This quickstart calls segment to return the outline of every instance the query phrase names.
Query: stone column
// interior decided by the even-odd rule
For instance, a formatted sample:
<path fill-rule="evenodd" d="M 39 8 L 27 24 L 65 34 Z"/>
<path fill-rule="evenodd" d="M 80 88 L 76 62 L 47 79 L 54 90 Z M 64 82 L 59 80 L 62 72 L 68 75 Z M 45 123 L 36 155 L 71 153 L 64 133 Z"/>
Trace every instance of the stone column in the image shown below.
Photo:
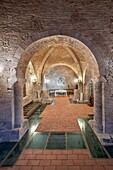
<path fill-rule="evenodd" d="M 102 110 L 103 114 L 103 133 L 109 134 L 113 134 L 113 93 L 112 88 L 113 90 L 113 84 L 109 85 L 106 81 L 106 83 L 103 83 L 102 86 L 102 97 L 103 95 L 102 100 L 103 106 Z"/>
<path fill-rule="evenodd" d="M 98 78 L 97 81 L 94 82 L 94 112 L 95 126 L 96 131 L 101 132 L 102 132 L 103 128 L 102 123 L 102 84 L 100 80 Z"/>
<path fill-rule="evenodd" d="M 14 128 L 20 128 L 23 124 L 24 119 L 23 116 L 23 86 L 24 84 L 20 82 L 16 82 L 15 86 L 14 87 L 14 113 L 15 111 L 14 120 Z"/>
<path fill-rule="evenodd" d="M 85 86 L 84 84 L 84 100 L 89 100 L 89 87 L 87 83 Z"/>
<path fill-rule="evenodd" d="M 38 98 L 37 91 L 37 85 L 35 81 L 33 84 L 32 82 L 33 86 L 33 101 L 37 101 L 37 96 Z"/>
<path fill-rule="evenodd" d="M 78 100 L 83 101 L 83 83 L 81 82 L 79 82 L 79 86 L 80 98 L 80 99 Z"/>
<path fill-rule="evenodd" d="M 38 99 L 40 102 L 41 100 L 41 83 L 38 83 L 37 87 Z"/>
<path fill-rule="evenodd" d="M 7 130 L 11 130 L 13 127 L 14 110 L 13 103 L 13 91 L 14 90 L 10 89 L 6 91 L 1 91 L 0 89 L 0 130 L 5 130 L 3 131 Z"/>

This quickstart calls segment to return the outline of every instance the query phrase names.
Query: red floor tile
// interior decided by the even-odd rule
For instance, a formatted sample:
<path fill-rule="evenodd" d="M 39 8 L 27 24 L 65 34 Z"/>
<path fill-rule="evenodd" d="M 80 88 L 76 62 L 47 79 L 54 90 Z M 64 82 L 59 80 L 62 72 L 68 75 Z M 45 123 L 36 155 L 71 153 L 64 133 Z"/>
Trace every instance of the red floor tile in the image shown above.
<path fill-rule="evenodd" d="M 57 159 L 59 159 L 64 160 L 68 158 L 68 156 L 66 155 L 57 155 Z"/>
<path fill-rule="evenodd" d="M 14 165 L 24 165 L 24 166 L 28 165 L 28 160 L 17 160 L 16 164 Z"/>
<path fill-rule="evenodd" d="M 39 163 L 39 165 L 50 165 L 50 160 L 40 160 Z"/>
<path fill-rule="evenodd" d="M 60 160 L 52 160 L 51 163 L 51 165 L 62 165 L 62 161 Z"/>
<path fill-rule="evenodd" d="M 32 166 L 32 170 L 44 170 L 44 166 Z"/>
<path fill-rule="evenodd" d="M 105 170 L 105 167 L 103 166 L 93 166 L 93 168 L 92 166 L 93 170 Z"/>
<path fill-rule="evenodd" d="M 69 166 L 56 166 L 56 169 L 54 170 L 69 170 L 68 167 Z"/>

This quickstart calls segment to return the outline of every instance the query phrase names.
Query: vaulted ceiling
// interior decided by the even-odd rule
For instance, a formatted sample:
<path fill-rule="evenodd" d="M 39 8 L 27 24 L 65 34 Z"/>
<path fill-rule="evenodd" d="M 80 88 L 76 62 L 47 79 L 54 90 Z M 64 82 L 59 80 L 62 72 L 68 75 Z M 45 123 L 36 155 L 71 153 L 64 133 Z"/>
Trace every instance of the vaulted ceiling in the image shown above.
<path fill-rule="evenodd" d="M 46 48 L 45 48 L 41 50 L 36 52 L 33 56 L 31 60 L 32 63 L 34 67 L 36 74 L 39 72 L 43 75 L 48 69 L 52 66 L 52 67 L 58 65 L 65 65 L 70 67 L 78 76 L 82 76 L 83 73 L 87 67 L 87 63 L 84 57 L 84 56 L 81 55 L 81 53 L 67 46 L 66 46 L 56 45 L 58 46 L 53 46 Z"/>

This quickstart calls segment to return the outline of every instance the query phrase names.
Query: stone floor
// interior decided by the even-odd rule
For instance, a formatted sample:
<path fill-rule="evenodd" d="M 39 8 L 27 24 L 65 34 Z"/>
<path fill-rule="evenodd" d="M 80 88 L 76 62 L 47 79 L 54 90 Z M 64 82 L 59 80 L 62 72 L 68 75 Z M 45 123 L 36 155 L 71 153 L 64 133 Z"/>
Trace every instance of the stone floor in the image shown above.
<path fill-rule="evenodd" d="M 16 163 L 12 168 L 8 168 L 8 169 L 9 170 L 113 170 L 113 159 L 93 159 L 89 151 L 90 150 L 84 149 L 86 150 L 23 150 L 23 151 L 20 156 Z M 37 131 L 74 131 L 76 132 L 81 131 L 76 120 L 78 116 L 81 117 L 87 117 L 87 114 L 93 112 L 92 108 L 84 104 L 70 104 L 67 97 L 58 97 L 57 96 L 55 105 L 53 105 L 47 106 L 41 116 L 42 120 L 38 128 L 37 127 Z M 0 168 L 0 170 L 2 170 L 7 169 L 7 168 Z"/>

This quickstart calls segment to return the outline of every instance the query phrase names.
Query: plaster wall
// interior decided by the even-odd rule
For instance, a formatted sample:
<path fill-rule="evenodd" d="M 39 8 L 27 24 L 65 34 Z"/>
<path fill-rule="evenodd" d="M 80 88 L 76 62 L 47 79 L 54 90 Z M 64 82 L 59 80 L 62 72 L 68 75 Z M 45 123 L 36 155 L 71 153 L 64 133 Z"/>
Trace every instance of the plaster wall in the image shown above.
<path fill-rule="evenodd" d="M 52 89 L 74 89 L 75 87 L 75 83 L 74 81 L 76 77 L 77 79 L 77 76 L 74 71 L 69 68 L 70 67 L 64 66 L 56 66 L 52 68 L 51 69 L 46 71 L 44 76 L 44 80 L 43 83 L 44 81 L 43 87 L 46 91 L 47 88 L 47 90 Z M 46 84 L 45 79 L 49 80 L 48 84 L 47 82 Z"/>

